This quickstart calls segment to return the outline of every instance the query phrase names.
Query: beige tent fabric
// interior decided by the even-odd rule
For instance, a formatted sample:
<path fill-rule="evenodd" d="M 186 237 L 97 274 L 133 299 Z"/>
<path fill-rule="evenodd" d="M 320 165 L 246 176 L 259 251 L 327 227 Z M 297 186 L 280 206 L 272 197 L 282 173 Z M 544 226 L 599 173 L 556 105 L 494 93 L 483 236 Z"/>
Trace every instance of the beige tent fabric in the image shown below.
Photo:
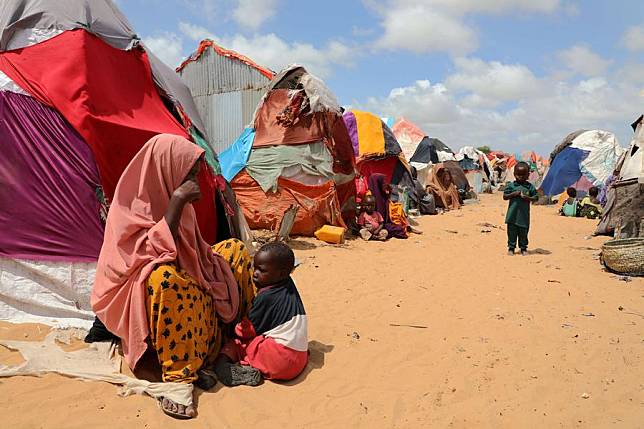
<path fill-rule="evenodd" d="M 101 381 L 122 386 L 118 393 L 122 396 L 128 396 L 134 394 L 146 394 L 154 398 L 165 397 L 179 404 L 187 406 L 193 403 L 193 385 L 176 383 L 154 383 L 133 378 L 120 373 L 121 363 L 121 357 L 116 351 L 116 345 L 112 343 L 94 343 L 83 349 L 70 352 L 66 352 L 56 344 L 57 340 L 64 343 L 69 343 L 71 335 L 82 336 L 85 332 L 81 330 L 68 330 L 64 331 L 52 331 L 42 342 L 26 341 L 0 341 L 1 345 L 11 350 L 20 352 L 25 360 L 22 364 L 15 366 L 0 365 L 0 377 L 25 376 L 39 376 L 49 373 L 53 373 L 88 381 Z"/>

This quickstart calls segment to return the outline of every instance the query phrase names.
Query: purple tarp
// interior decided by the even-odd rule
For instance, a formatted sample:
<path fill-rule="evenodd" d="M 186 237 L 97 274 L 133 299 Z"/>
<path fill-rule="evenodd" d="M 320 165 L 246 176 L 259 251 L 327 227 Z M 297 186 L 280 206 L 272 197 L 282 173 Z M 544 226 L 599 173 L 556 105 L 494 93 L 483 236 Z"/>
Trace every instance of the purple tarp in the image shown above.
<path fill-rule="evenodd" d="M 31 260 L 88 261 L 97 260 L 103 240 L 104 229 L 100 217 L 100 205 L 96 196 L 96 190 L 99 185 L 98 173 L 91 150 L 71 126 L 54 110 L 27 96 L 8 92 L 0 92 L 0 255 Z"/>
<path fill-rule="evenodd" d="M 351 139 L 354 155 L 357 158 L 359 155 L 359 143 L 358 134 L 357 121 L 355 115 L 350 111 L 346 111 L 343 115 L 343 119 L 345 123 L 346 128 Z"/>

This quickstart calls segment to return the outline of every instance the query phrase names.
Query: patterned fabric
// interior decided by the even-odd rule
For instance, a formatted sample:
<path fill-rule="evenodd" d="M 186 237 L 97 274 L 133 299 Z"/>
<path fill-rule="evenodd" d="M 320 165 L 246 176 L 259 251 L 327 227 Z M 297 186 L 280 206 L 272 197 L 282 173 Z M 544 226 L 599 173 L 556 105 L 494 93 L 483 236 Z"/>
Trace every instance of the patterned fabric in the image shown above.
<path fill-rule="evenodd" d="M 223 341 L 223 323 L 216 317 L 212 297 L 203 291 L 195 281 L 187 273 L 171 263 L 157 266 L 147 279 L 147 306 L 148 310 L 151 342 L 156 351 L 162 369 L 163 381 L 189 383 L 197 380 L 197 372 L 203 364 L 215 359 L 221 348 Z M 225 241 L 214 246 L 213 250 L 229 262 L 239 288 L 240 301 L 238 319 L 247 315 L 256 291 L 252 281 L 252 260 L 242 241 L 234 239 Z"/>

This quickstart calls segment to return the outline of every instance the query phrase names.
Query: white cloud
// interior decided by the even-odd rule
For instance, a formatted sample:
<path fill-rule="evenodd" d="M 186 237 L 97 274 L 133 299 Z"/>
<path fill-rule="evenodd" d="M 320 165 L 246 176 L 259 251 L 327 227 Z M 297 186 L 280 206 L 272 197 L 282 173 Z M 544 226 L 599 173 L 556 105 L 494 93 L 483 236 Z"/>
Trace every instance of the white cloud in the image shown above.
<path fill-rule="evenodd" d="M 642 98 L 639 94 L 644 86 L 644 79 L 628 80 L 628 76 L 634 76 L 644 65 L 633 65 L 627 70 L 621 70 L 609 77 L 592 77 L 581 81 L 561 80 L 552 76 L 538 77 L 524 65 L 510 65 L 473 59 L 457 60 L 455 73 L 447 77 L 444 82 L 433 83 L 418 81 L 408 86 L 392 89 L 387 96 L 370 98 L 363 102 L 355 101 L 351 104 L 356 108 L 369 110 L 379 115 L 391 117 L 404 116 L 421 126 L 430 136 L 439 138 L 456 150 L 462 146 L 487 144 L 495 148 L 520 152 L 531 148 L 546 156 L 570 131 L 585 128 L 603 128 L 617 133 L 623 146 L 632 137 L 627 125 L 640 114 Z M 503 82 L 513 89 L 503 90 Z M 497 77 L 494 70 L 499 70 L 502 77 Z"/>
<path fill-rule="evenodd" d="M 143 44 L 165 63 L 173 69 L 179 65 L 184 60 L 182 39 L 177 34 L 165 32 L 159 35 L 143 38 Z"/>
<path fill-rule="evenodd" d="M 376 49 L 405 49 L 416 53 L 447 52 L 453 55 L 462 55 L 475 51 L 478 46 L 478 38 L 475 30 L 467 21 L 468 15 L 481 14 L 498 14 L 515 12 L 538 13 L 552 13 L 561 8 L 560 0 L 389 0 L 385 2 L 379 2 L 375 0 L 363 0 L 364 4 L 380 14 L 383 36 L 375 42 Z"/>
<path fill-rule="evenodd" d="M 241 34 L 237 34 L 230 36 L 218 36 L 201 27 L 186 23 L 180 23 L 180 30 L 188 37 L 196 41 L 206 38 L 212 39 L 226 48 L 234 50 L 254 60 L 259 64 L 267 66 L 275 70 L 279 70 L 292 63 L 299 63 L 306 67 L 309 71 L 322 77 L 328 77 L 336 66 L 351 66 L 356 52 L 352 48 L 339 41 L 331 41 L 320 48 L 308 43 L 288 42 L 273 33 L 260 35 L 248 36 Z"/>
<path fill-rule="evenodd" d="M 622 40 L 624 46 L 628 49 L 632 51 L 644 51 L 644 26 L 634 26 L 627 29 L 624 34 Z"/>
<path fill-rule="evenodd" d="M 258 29 L 261 25 L 275 14 L 278 3 L 278 0 L 236 0 L 237 5 L 233 11 L 233 18 L 240 26 L 252 29 Z"/>
<path fill-rule="evenodd" d="M 598 76 L 604 74 L 607 69 L 613 61 L 604 59 L 593 51 L 588 47 L 583 45 L 575 45 L 568 49 L 558 52 L 557 56 L 566 68 L 574 72 L 584 76 Z"/>
<path fill-rule="evenodd" d="M 491 106 L 507 101 L 515 100 L 519 98 L 534 95 L 539 91 L 540 82 L 526 66 L 518 64 L 508 65 L 496 61 L 488 62 L 474 58 L 458 58 L 454 60 L 457 69 L 456 73 L 451 75 L 446 79 L 445 84 L 449 89 L 456 91 L 468 91 L 477 96 L 471 99 L 478 102 L 475 104 L 485 104 Z"/>

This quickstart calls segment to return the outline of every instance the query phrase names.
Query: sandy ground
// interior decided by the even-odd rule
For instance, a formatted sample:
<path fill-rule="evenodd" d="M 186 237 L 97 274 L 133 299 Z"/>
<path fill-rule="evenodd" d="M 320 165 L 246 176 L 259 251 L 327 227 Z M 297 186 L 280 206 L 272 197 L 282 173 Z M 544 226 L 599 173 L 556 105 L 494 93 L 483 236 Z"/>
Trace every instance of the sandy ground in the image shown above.
<path fill-rule="evenodd" d="M 251 428 L 350 428 L 486 427 L 495 428 L 644 428 L 644 278 L 626 282 L 603 270 L 596 258 L 604 238 L 587 238 L 594 228 L 594 220 L 560 218 L 552 208 L 533 207 L 533 226 L 530 234 L 532 254 L 527 257 L 505 255 L 504 204 L 500 195 L 484 196 L 481 203 L 454 213 L 419 219 L 425 235 L 384 243 L 354 241 L 340 247 L 320 245 L 312 240 L 295 240 L 294 247 L 302 265 L 294 274 L 309 316 L 311 363 L 303 375 L 291 383 L 265 383 L 257 388 L 227 388 L 218 386 L 211 392 L 197 392 L 199 415 L 194 421 L 175 421 L 163 415 L 150 397 L 117 397 L 117 388 L 107 384 L 83 382 L 52 375 L 41 378 L 19 377 L 0 381 L 1 426 L 8 428 Z M 39 325 L 0 325 L 0 338 L 42 339 L 48 329 Z M 0 348 L 0 362 L 19 363 L 20 357 Z M 483 221 L 499 227 L 481 227 Z"/>

